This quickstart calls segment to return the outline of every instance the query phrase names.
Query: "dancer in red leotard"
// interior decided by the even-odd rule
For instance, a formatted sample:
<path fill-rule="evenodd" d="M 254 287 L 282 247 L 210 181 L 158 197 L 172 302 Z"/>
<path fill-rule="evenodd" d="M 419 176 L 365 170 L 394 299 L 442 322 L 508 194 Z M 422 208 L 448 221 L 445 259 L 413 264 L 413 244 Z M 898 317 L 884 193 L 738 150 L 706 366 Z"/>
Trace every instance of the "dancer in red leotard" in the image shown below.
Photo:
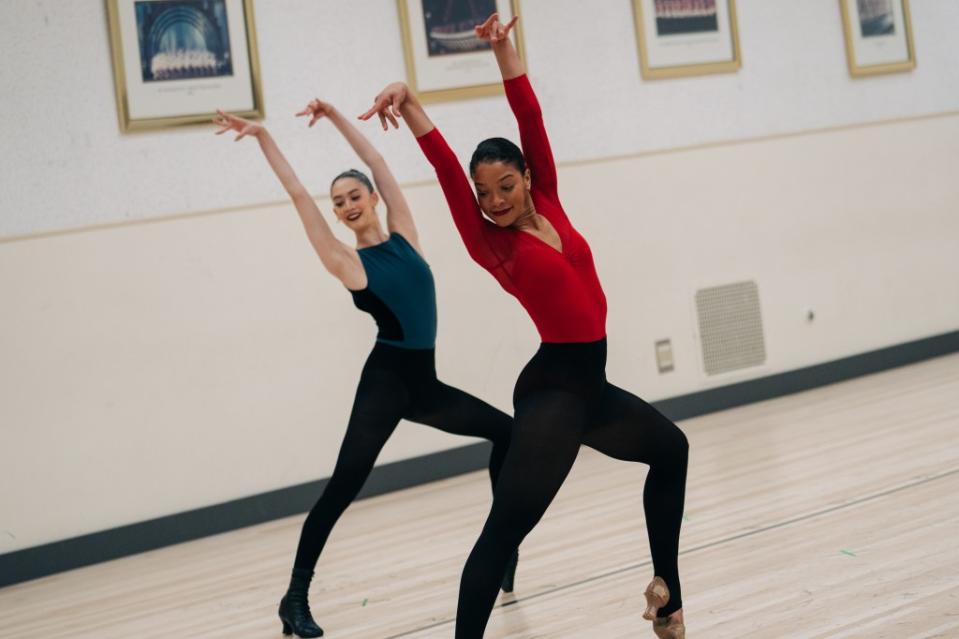
<path fill-rule="evenodd" d="M 495 14 L 476 30 L 478 36 L 491 42 L 502 74 L 506 96 L 519 125 L 522 151 L 507 139 L 493 138 L 480 142 L 469 164 L 475 195 L 456 157 L 417 100 L 401 82 L 387 86 L 362 119 L 378 114 L 384 127 L 404 118 L 437 174 L 457 228 L 471 257 L 523 305 L 540 333 L 542 345 L 518 377 L 514 392 L 514 429 L 488 518 L 463 570 L 455 630 L 457 639 L 482 638 L 497 593 L 499 582 L 513 551 L 541 518 L 570 471 L 581 443 L 620 460 L 646 463 L 650 467 L 642 494 L 655 576 L 647 588 L 644 617 L 653 621 L 653 631 L 662 639 L 681 639 L 685 635 L 677 560 L 689 446 L 681 430 L 646 402 L 606 381 L 606 302 L 587 242 L 571 224 L 558 197 L 556 171 L 540 108 L 508 33 L 516 19 L 504 26 Z"/>

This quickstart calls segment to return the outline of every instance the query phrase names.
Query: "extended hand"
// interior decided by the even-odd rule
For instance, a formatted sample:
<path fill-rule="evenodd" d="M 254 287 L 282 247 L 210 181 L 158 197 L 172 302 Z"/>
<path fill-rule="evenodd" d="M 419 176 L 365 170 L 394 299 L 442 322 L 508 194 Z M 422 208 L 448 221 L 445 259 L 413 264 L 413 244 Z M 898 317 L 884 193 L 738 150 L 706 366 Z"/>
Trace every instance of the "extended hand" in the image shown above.
<path fill-rule="evenodd" d="M 334 106 L 317 98 L 310 101 L 308 105 L 301 111 L 296 114 L 296 116 L 312 116 L 308 126 L 311 127 L 321 118 L 330 116 L 334 110 Z"/>
<path fill-rule="evenodd" d="M 518 20 L 518 16 L 514 16 L 507 25 L 503 25 L 499 20 L 498 13 L 493 13 L 484 23 L 475 27 L 476 38 L 494 43 L 500 42 L 507 39 L 509 32 Z"/>
<path fill-rule="evenodd" d="M 397 82 L 388 85 L 375 97 L 373 106 L 366 112 L 357 117 L 362 120 L 369 120 L 375 113 L 379 116 L 383 129 L 388 130 L 387 120 L 394 128 L 398 128 L 397 118 L 401 118 L 400 108 L 409 96 L 408 86 L 403 83 Z"/>
<path fill-rule="evenodd" d="M 216 116 L 212 119 L 213 123 L 221 127 L 215 134 L 219 135 L 231 130 L 238 132 L 235 142 L 248 135 L 256 136 L 266 129 L 260 124 L 231 114 L 218 109 Z"/>

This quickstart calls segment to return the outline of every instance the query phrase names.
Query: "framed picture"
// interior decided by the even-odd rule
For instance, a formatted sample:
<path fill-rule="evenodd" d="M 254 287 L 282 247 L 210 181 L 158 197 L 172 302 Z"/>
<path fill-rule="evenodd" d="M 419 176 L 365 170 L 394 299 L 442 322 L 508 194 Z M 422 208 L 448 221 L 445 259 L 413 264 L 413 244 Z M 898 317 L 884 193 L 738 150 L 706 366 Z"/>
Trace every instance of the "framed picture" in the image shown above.
<path fill-rule="evenodd" d="M 735 0 L 633 0 L 634 14 L 642 76 L 646 79 L 656 79 L 738 71 L 741 66 L 741 60 L 736 17 Z"/>
<path fill-rule="evenodd" d="M 851 76 L 863 76 L 912 70 L 916 66 L 908 0 L 840 0 L 849 69 Z"/>
<path fill-rule="evenodd" d="M 121 129 L 125 132 L 209 121 L 218 107 L 245 117 L 262 118 L 264 114 L 254 24 L 252 0 L 106 0 L 111 41 L 117 105 Z"/>
<path fill-rule="evenodd" d="M 518 0 L 397 0 L 401 25 L 404 50 L 409 85 L 424 103 L 488 95 L 502 91 L 501 75 L 489 44 L 475 37 L 474 26 L 481 24 L 494 12 L 498 12 L 501 22 L 506 23 L 518 14 Z M 520 22 L 510 32 L 515 46 L 521 58 L 525 60 Z"/>

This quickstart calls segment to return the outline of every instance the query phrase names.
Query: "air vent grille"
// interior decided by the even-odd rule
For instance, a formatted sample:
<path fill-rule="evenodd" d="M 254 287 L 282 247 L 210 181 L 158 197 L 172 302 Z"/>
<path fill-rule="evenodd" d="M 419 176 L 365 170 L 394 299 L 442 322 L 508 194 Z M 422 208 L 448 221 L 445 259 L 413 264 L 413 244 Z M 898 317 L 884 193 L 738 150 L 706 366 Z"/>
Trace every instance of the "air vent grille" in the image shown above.
<path fill-rule="evenodd" d="M 766 357 L 758 290 L 755 282 L 750 281 L 702 289 L 696 292 L 696 305 L 705 371 L 708 376 L 764 364 Z"/>

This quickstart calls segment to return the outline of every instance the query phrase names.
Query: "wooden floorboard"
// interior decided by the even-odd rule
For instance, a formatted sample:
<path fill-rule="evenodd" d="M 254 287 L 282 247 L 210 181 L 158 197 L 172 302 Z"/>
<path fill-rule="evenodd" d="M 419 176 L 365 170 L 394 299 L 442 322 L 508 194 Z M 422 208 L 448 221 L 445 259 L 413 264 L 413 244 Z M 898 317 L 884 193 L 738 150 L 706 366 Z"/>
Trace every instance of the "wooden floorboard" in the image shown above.
<path fill-rule="evenodd" d="M 689 638 L 959 638 L 959 389 L 959 354 L 798 394 L 681 422 L 691 442 L 691 458 L 680 560 Z M 0 637 L 282 637 L 274 611 L 287 579 L 302 515 L 0 589 Z M 310 594 L 315 615 L 331 639 L 451 637 L 459 571 L 489 507 L 489 485 L 482 472 L 354 503 L 334 530 Z M 641 503 L 645 466 L 613 461 L 585 448 L 546 517 L 523 545 L 515 595 L 501 597 L 486 636 L 492 639 L 546 637 L 653 637 L 641 617 L 641 592 L 651 575 Z"/>

